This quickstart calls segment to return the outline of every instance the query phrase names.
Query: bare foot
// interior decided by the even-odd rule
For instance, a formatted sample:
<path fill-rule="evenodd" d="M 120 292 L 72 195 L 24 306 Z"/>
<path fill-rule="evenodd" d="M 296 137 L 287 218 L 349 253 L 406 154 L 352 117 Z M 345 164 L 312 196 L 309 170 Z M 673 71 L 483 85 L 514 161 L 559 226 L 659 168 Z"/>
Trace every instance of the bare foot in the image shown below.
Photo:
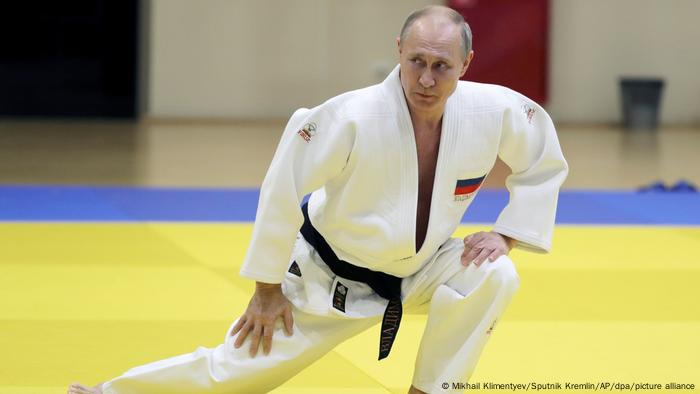
<path fill-rule="evenodd" d="M 78 383 L 73 383 L 68 387 L 67 394 L 102 394 L 102 383 L 99 384 L 93 387 L 87 387 L 82 385 Z"/>
<path fill-rule="evenodd" d="M 411 385 L 409 389 L 409 394 L 426 394 L 426 393 L 416 388 L 412 385 Z"/>

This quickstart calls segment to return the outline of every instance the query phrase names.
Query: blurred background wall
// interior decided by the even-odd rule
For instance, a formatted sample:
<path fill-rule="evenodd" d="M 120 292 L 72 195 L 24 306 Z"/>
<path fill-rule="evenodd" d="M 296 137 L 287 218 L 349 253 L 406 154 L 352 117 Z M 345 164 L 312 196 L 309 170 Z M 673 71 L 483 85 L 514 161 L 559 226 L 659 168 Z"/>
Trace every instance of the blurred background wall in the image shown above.
<path fill-rule="evenodd" d="M 620 75 L 641 76 L 662 76 L 666 82 L 660 118 L 666 124 L 696 124 L 700 123 L 700 39 L 697 17 L 700 13 L 700 1 L 692 0 L 659 1 L 655 0 L 588 0 L 584 1 L 564 0 L 553 0 L 550 24 L 551 51 L 550 64 L 550 89 L 549 112 L 559 121 L 581 123 L 613 122 L 620 119 L 620 101 L 617 80 Z"/>
<path fill-rule="evenodd" d="M 206 0 L 206 7 L 198 0 L 146 0 L 144 47 L 148 49 L 146 102 L 141 108 L 147 117 L 222 118 L 285 118 L 297 107 L 315 105 L 337 93 L 379 82 L 397 61 L 395 38 L 405 17 L 411 10 L 441 1 L 415 0 L 387 1 L 357 0 L 351 2 L 338 0 Z M 696 19 L 700 12 L 700 0 L 613 0 L 552 0 L 550 13 L 549 112 L 558 122 L 581 123 L 612 123 L 620 120 L 619 76 L 662 76 L 666 81 L 661 117 L 665 124 L 700 124 L 700 53 L 697 49 L 700 37 Z M 477 62 L 480 48 L 478 35 L 474 40 Z"/>
<path fill-rule="evenodd" d="M 383 79 L 397 61 L 395 37 L 404 19 L 412 10 L 435 2 L 423 0 L 385 1 L 363 0 L 348 1 L 308 0 L 283 1 L 273 0 L 208 0 L 206 8 L 197 0 L 153 0 L 151 8 L 151 75 L 148 115 L 156 117 L 230 117 L 239 118 L 286 117 L 299 106 L 313 106 L 338 93 L 372 84 Z"/>

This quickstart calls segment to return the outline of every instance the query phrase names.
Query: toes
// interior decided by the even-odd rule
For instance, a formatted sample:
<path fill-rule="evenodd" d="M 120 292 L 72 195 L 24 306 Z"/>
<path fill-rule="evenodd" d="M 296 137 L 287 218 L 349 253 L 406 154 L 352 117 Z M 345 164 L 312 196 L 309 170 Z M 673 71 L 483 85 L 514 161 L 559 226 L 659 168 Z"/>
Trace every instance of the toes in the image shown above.
<path fill-rule="evenodd" d="M 67 392 L 69 394 L 91 394 L 93 391 L 86 387 L 78 383 L 74 383 L 69 386 L 69 388 Z"/>

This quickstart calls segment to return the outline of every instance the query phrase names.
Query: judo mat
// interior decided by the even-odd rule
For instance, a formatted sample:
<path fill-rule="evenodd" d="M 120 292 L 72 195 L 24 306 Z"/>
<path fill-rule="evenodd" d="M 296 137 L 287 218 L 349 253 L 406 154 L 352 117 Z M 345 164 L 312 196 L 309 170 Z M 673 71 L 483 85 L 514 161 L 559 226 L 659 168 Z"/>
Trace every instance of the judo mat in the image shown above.
<path fill-rule="evenodd" d="M 5 186 L 0 188 L 0 394 L 63 393 L 70 382 L 79 381 L 91 385 L 115 376 L 134 366 L 221 343 L 231 321 L 243 313 L 253 289 L 253 283 L 237 276 L 250 238 L 257 199 L 257 190 Z M 546 256 L 514 250 L 511 254 L 521 278 L 521 288 L 495 329 L 470 383 L 487 392 L 542 391 L 577 391 L 598 389 L 632 391 L 636 384 L 661 384 L 663 389 L 700 383 L 700 197 L 695 194 L 654 194 L 580 190 L 561 193 L 553 251 Z M 389 359 L 376 361 L 378 326 L 344 343 L 279 388 L 273 393 L 405 393 L 410 383 L 415 357 L 426 318 L 422 315 L 406 315 Z M 506 191 L 485 190 L 480 193 L 455 236 L 487 229 L 507 200 Z M 487 386 L 491 383 L 513 386 Z"/>

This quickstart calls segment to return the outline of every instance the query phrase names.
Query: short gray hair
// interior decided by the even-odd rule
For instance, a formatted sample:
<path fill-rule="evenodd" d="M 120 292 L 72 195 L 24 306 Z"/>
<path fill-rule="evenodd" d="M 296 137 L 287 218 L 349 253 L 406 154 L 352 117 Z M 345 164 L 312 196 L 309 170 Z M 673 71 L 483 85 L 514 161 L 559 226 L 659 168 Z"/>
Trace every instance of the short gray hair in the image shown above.
<path fill-rule="evenodd" d="M 428 6 L 412 12 L 407 18 L 403 25 L 400 34 L 400 39 L 403 43 L 410 28 L 414 23 L 416 21 L 424 16 L 441 13 L 456 25 L 462 27 L 461 32 L 461 46 L 465 60 L 472 49 L 472 33 L 469 26 L 461 14 L 451 8 L 442 6 Z"/>

